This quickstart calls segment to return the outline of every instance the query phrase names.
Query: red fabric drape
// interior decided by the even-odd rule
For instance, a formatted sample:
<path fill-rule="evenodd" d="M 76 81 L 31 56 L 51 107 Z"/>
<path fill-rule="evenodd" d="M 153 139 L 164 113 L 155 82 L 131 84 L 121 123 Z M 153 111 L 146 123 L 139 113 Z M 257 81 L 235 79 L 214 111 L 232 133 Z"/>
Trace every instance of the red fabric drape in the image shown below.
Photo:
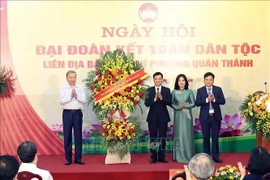
<path fill-rule="evenodd" d="M 64 154 L 63 145 L 63 141 L 52 132 L 38 115 L 33 108 L 29 102 L 27 98 L 23 92 L 18 80 L 16 80 L 15 83 L 16 92 L 14 98 L 1 100 L 0 107 L 0 155 L 4 154 L 17 155 L 17 148 L 20 143 L 27 140 L 34 142 L 37 146 L 38 150 L 38 154 L 44 155 L 59 154 Z M 1 65 L 12 70 L 14 74 L 14 77 L 17 77 L 16 72 L 11 54 L 9 43 L 8 32 L 7 1 L 1 1 L 1 44 Z M 31 80 L 35 82 L 35 79 Z"/>

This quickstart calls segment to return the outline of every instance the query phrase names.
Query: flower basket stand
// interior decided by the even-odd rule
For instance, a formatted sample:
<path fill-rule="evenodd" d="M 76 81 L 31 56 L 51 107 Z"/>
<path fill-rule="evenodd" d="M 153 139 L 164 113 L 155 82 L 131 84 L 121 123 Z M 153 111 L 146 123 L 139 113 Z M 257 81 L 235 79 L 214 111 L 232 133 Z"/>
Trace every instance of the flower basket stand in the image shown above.
<path fill-rule="evenodd" d="M 107 154 L 105 160 L 105 164 L 131 164 L 131 155 L 129 151 L 125 156 L 124 156 L 122 160 L 119 157 L 117 153 L 113 153 L 109 152 L 109 148 L 107 151 Z"/>
<path fill-rule="evenodd" d="M 270 151 L 270 140 L 267 140 L 262 137 L 261 133 L 257 133 L 256 136 L 256 146 L 259 146 L 263 147 L 268 150 L 269 153 Z"/>

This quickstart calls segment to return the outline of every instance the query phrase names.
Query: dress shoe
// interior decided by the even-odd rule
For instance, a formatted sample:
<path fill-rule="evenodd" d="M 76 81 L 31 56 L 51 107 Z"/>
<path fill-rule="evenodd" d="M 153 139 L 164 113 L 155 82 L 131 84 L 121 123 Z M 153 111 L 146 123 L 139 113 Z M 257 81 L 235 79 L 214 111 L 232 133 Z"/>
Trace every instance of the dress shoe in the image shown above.
<path fill-rule="evenodd" d="M 153 164 L 157 162 L 157 160 L 155 159 L 151 159 L 150 162 L 150 164 Z"/>
<path fill-rule="evenodd" d="M 71 161 L 67 161 L 66 160 L 65 165 L 71 165 L 72 164 Z"/>
<path fill-rule="evenodd" d="M 169 162 L 165 159 L 158 159 L 158 162 L 164 163 L 168 163 Z"/>
<path fill-rule="evenodd" d="M 218 163 L 222 163 L 222 160 L 218 158 L 216 159 L 217 158 L 213 158 L 214 162 Z"/>
<path fill-rule="evenodd" d="M 84 165 L 85 163 L 83 161 L 79 160 L 75 160 L 74 163 L 77 164 Z"/>

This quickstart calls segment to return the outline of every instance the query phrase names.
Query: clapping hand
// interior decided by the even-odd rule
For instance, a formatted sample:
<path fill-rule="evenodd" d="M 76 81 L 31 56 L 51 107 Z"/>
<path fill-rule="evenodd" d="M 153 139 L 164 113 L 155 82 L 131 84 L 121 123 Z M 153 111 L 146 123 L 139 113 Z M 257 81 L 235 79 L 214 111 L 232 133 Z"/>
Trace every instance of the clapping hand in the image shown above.
<path fill-rule="evenodd" d="M 77 98 L 77 95 L 75 89 L 72 90 L 71 98 Z"/>
<path fill-rule="evenodd" d="M 154 98 L 154 102 L 157 101 L 158 97 L 158 93 L 156 93 Z"/>
<path fill-rule="evenodd" d="M 188 165 L 184 165 L 184 168 L 186 176 L 186 180 L 191 180 L 191 178 L 192 180 L 190 171 L 187 166 Z"/>
<path fill-rule="evenodd" d="M 211 94 L 212 101 L 215 101 L 215 97 L 214 94 Z"/>
<path fill-rule="evenodd" d="M 156 101 L 158 99 L 162 100 L 162 96 L 160 92 L 158 92 L 155 94 L 154 101 Z"/>
<path fill-rule="evenodd" d="M 239 179 L 243 179 L 245 177 L 246 173 L 245 166 L 243 166 L 241 162 L 238 162 L 238 168 L 240 172 L 241 176 L 242 177 Z"/>
<path fill-rule="evenodd" d="M 183 103 L 182 102 L 179 106 L 179 109 L 181 109 L 185 108 L 185 104 Z"/>
<path fill-rule="evenodd" d="M 209 96 L 208 94 L 208 101 L 210 102 L 215 100 L 214 94 L 210 94 Z"/>
<path fill-rule="evenodd" d="M 162 96 L 160 92 L 158 93 L 157 94 L 158 98 L 161 100 L 162 100 Z"/>

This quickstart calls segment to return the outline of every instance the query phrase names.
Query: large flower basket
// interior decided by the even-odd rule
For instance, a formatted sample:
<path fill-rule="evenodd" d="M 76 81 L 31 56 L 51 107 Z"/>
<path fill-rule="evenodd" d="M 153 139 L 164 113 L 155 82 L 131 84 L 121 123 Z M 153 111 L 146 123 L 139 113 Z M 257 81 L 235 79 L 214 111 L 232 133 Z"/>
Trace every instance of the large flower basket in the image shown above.
<path fill-rule="evenodd" d="M 146 91 L 148 87 L 145 83 L 148 74 L 144 72 L 144 69 L 140 63 L 136 61 L 133 54 L 125 54 L 123 50 L 118 49 L 116 50 L 107 52 L 98 59 L 96 65 L 96 69 L 88 73 L 88 77 L 86 85 L 93 93 L 88 102 L 93 105 L 93 109 L 101 123 L 101 134 L 104 140 L 103 144 L 106 149 L 107 147 L 107 155 L 105 160 L 105 164 L 131 163 L 131 158 L 129 148 L 137 142 L 142 133 L 139 122 L 137 117 L 128 116 L 127 114 L 135 111 L 137 105 L 141 108 L 141 112 L 143 111 L 140 105 L 142 99 L 144 99 Z"/>
<path fill-rule="evenodd" d="M 255 133 L 256 131 L 256 144 L 257 146 L 261 146 L 269 150 L 270 150 L 270 95 L 260 91 L 258 91 L 254 93 L 247 96 L 245 100 L 240 107 L 241 114 L 242 114 L 246 121 L 247 121 L 248 125 L 246 128 L 251 128 Z"/>

